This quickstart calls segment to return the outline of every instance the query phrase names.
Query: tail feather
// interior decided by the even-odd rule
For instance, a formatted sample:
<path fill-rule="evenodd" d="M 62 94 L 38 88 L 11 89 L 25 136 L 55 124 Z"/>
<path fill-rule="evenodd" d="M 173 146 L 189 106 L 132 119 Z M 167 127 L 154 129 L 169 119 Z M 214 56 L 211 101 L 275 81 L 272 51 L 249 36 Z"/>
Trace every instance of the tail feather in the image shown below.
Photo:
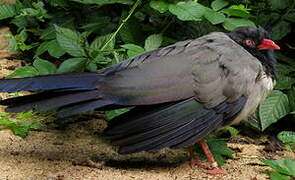
<path fill-rule="evenodd" d="M 98 91 L 97 90 L 93 90 L 91 91 L 85 91 L 79 92 L 71 91 L 67 93 L 69 94 L 64 94 L 59 96 L 55 96 L 50 98 L 46 97 L 43 97 L 43 99 L 39 99 L 35 101 L 22 101 L 29 98 L 24 98 L 20 97 L 20 101 L 23 103 L 16 103 L 10 104 L 6 110 L 8 112 L 22 112 L 27 111 L 31 109 L 39 111 L 51 109 L 56 108 L 75 103 L 94 99 L 99 99 L 100 95 Z M 17 97 L 12 101 L 17 102 Z"/>
<path fill-rule="evenodd" d="M 99 99 L 97 100 L 92 100 L 75 104 L 75 105 L 66 106 L 60 109 L 57 114 L 58 117 L 66 117 L 70 116 L 84 112 L 99 108 L 104 107 L 108 105 L 112 105 L 112 102 L 107 100 Z"/>
<path fill-rule="evenodd" d="M 6 99 L 0 101 L 0 105 L 9 106 L 16 106 L 24 104 L 28 102 L 32 102 L 39 101 L 44 99 L 44 97 L 49 98 L 56 97 L 68 94 L 70 92 L 66 91 L 44 91 L 46 92 L 41 92 L 36 94 L 32 94 L 23 96 L 14 97 Z"/>
<path fill-rule="evenodd" d="M 30 91 L 44 91 L 39 93 L 30 95 L 12 98 L 0 101 L 1 105 L 9 106 L 5 110 L 8 112 L 24 112 L 32 109 L 38 111 L 47 110 L 57 108 L 62 108 L 62 111 L 58 114 L 63 117 L 76 114 L 77 113 L 101 107 L 112 104 L 111 101 L 102 99 L 102 95 L 97 86 L 99 85 L 100 81 L 103 81 L 103 75 L 94 72 L 90 73 L 71 73 L 51 75 L 33 77 L 31 78 L 2 79 L 0 81 L 0 92 Z"/>
<path fill-rule="evenodd" d="M 0 84 L 0 92 L 7 92 L 28 91 L 48 90 L 61 89 L 85 90 L 88 90 L 95 89 L 99 78 L 98 79 L 98 74 L 93 72 L 93 73 L 89 72 L 91 73 L 71 73 L 51 75 L 40 76 L 27 78 L 4 79 L 1 79 Z"/>

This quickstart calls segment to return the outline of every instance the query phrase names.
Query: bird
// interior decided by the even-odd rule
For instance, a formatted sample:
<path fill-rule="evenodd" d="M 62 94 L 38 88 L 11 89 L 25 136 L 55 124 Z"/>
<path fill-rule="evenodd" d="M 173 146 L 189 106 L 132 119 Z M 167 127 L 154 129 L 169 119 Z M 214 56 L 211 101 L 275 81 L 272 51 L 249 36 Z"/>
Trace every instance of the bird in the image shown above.
<path fill-rule="evenodd" d="M 227 33 L 223 32 L 213 32 L 195 39 L 183 41 L 138 55 L 101 70 L 93 72 L 77 72 L 21 78 L 5 79 L 0 79 L 0 92 L 32 91 L 37 93 L 1 100 L 0 104 L 6 106 L 5 112 L 43 111 L 56 108 L 58 117 L 67 117 L 95 109 L 106 110 L 129 107 L 130 111 L 119 116 L 110 121 L 107 127 L 104 131 L 104 135 L 113 145 L 118 146 L 118 153 L 125 154 L 147 151 L 157 151 L 163 148 L 188 148 L 193 165 L 208 166 L 212 168 L 206 172 L 212 174 L 225 173 L 217 163 L 209 149 L 204 137 L 214 130 L 222 126 L 236 124 L 254 112 L 259 104 L 272 90 L 275 84 L 275 68 L 276 60 L 273 51 L 281 48 L 270 39 L 270 35 L 263 27 L 244 26 Z M 193 155 L 192 147 L 198 142 L 208 159 L 208 163 L 203 162 Z"/>

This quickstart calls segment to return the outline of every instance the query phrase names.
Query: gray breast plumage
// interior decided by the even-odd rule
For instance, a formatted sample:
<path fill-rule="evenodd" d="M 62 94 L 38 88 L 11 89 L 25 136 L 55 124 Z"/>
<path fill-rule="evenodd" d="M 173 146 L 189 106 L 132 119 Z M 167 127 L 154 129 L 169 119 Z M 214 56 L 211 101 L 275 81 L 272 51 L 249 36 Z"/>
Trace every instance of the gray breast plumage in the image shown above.
<path fill-rule="evenodd" d="M 273 80 L 269 75 L 268 77 L 264 71 L 261 71 L 261 73 L 259 76 L 259 77 L 254 85 L 250 90 L 249 88 L 249 93 L 247 99 L 247 101 L 244 108 L 240 114 L 233 120 L 231 124 L 237 124 L 248 116 L 253 113 L 258 106 L 267 96 L 273 89 L 275 84 L 275 80 Z"/>

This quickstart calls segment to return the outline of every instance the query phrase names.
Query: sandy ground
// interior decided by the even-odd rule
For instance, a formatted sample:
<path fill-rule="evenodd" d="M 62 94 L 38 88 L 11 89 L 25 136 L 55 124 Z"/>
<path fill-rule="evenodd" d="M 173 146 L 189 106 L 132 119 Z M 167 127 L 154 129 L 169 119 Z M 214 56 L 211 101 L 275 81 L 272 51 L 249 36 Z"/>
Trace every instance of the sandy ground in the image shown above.
<path fill-rule="evenodd" d="M 261 165 L 262 163 L 255 157 L 264 158 L 281 158 L 284 156 L 290 156 L 295 157 L 291 153 L 282 151 L 277 153 L 266 153 L 262 150 L 265 146 L 251 144 L 229 143 L 230 148 L 239 149 L 240 152 L 236 153 L 235 158 L 227 161 L 223 168 L 227 171 L 227 175 L 208 175 L 204 173 L 204 169 L 197 167 L 190 168 L 181 166 L 181 163 L 188 159 L 186 152 L 183 150 L 164 150 L 158 153 L 139 153 L 131 155 L 118 155 L 113 147 L 106 143 L 100 135 L 101 130 L 105 127 L 105 120 L 91 120 L 72 124 L 62 130 L 50 129 L 39 132 L 31 132 L 29 136 L 25 139 L 13 136 L 10 131 L 0 131 L 0 179 L 17 180 L 22 179 L 27 180 L 68 180 L 75 179 L 79 180 L 102 179 L 118 180 L 137 179 L 157 179 L 161 180 L 184 179 L 222 179 L 227 180 L 231 179 L 260 180 L 267 179 L 267 172 L 271 169 Z M 87 162 L 88 159 L 98 162 L 91 167 L 83 166 L 82 162 Z M 99 161 L 107 161 L 105 166 L 99 167 Z"/>
<path fill-rule="evenodd" d="M 257 158 L 281 158 L 287 156 L 295 158 L 294 154 L 284 151 L 273 153 L 267 153 L 263 151 L 264 146 L 260 145 L 250 144 L 258 140 L 247 140 L 251 143 L 229 143 L 229 146 L 237 150 L 235 158 L 227 161 L 223 168 L 227 171 L 227 175 L 208 175 L 204 173 L 204 169 L 196 167 L 191 168 L 181 166 L 181 163 L 188 160 L 187 153 L 183 150 L 163 150 L 158 153 L 140 153 L 122 156 L 117 154 L 114 147 L 110 146 L 100 135 L 102 130 L 106 127 L 105 121 L 101 119 L 93 117 L 89 120 L 67 125 L 61 130 L 51 127 L 39 132 L 31 132 L 29 136 L 25 139 L 14 136 L 9 130 L 0 131 L 0 180 L 89 180 L 95 179 L 102 180 L 123 180 L 127 179 L 166 180 L 176 179 L 195 180 L 203 179 L 246 180 L 259 180 L 268 179 L 267 173 L 271 169 L 263 165 Z M 3 59 L 0 51 L 0 78 L 9 73 L 20 65 L 20 61 Z M 9 94 L 1 93 L 0 98 L 6 98 Z M 99 161 L 105 161 L 106 165 L 101 167 Z M 7 53 L 6 49 L 2 49 L 2 54 L 4 58 L 3 52 Z M 89 159 L 97 164 L 89 164 Z M 0 110 L 3 111 L 3 106 Z"/>

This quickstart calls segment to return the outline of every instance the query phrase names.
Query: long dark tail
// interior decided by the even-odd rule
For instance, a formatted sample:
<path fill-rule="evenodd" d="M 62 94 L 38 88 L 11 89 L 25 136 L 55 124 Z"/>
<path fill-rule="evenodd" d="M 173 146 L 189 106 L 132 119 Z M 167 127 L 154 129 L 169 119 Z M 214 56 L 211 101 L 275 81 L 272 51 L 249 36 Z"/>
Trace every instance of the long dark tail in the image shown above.
<path fill-rule="evenodd" d="M 40 93 L 24 96 L 12 98 L 0 101 L 0 105 L 8 106 L 5 111 L 10 112 L 23 112 L 32 109 L 39 111 L 57 108 L 61 108 L 58 115 L 63 117 L 98 108 L 112 104 L 109 100 L 104 100 L 101 95 L 97 87 L 100 81 L 103 77 L 96 73 L 70 73 L 66 74 L 61 74 L 44 76 L 40 76 L 29 78 L 5 79 L 0 79 L 0 92 L 32 91 L 41 91 Z"/>
<path fill-rule="evenodd" d="M 63 89 L 80 90 L 88 90 L 95 89 L 100 75 L 96 73 L 66 73 L 64 74 L 48 75 L 40 76 L 25 78 L 5 79 L 1 79 L 0 82 L 0 92 L 7 92 L 28 91 L 51 90 Z"/>

